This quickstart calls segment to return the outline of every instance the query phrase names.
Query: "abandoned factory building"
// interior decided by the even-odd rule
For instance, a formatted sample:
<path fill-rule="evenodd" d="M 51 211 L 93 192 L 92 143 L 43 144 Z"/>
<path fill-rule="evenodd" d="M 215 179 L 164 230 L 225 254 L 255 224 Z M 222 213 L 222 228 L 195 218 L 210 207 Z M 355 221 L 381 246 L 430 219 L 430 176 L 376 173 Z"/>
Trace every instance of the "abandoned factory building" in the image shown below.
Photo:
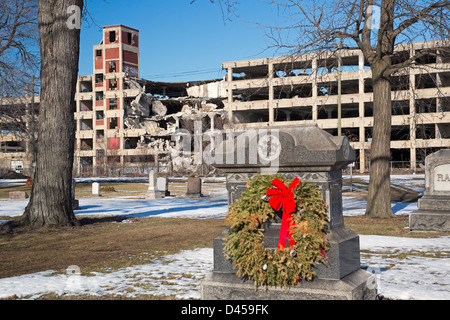
<path fill-rule="evenodd" d="M 76 135 L 74 175 L 143 174 L 149 167 L 156 166 L 160 172 L 196 171 L 195 166 L 175 168 L 169 156 L 176 142 L 170 139 L 178 128 L 193 132 L 193 121 L 202 121 L 202 129 L 253 128 L 291 126 L 312 122 L 334 135 L 338 135 L 338 123 L 343 134 L 348 136 L 352 146 L 358 151 L 357 169 L 365 173 L 370 165 L 370 151 L 373 122 L 373 94 L 370 68 L 359 49 L 344 49 L 336 52 L 225 62 L 221 67 L 228 72 L 224 79 L 174 83 L 156 82 L 140 78 L 139 31 L 122 25 L 103 27 L 103 40 L 93 48 L 93 74 L 78 77 L 76 100 Z M 406 60 L 416 52 L 424 50 L 428 52 L 410 68 L 401 70 L 392 77 L 392 110 L 391 159 L 395 166 L 400 165 L 414 170 L 423 166 L 426 155 L 439 149 L 450 147 L 450 57 L 442 51 L 450 48 L 448 41 L 431 41 L 396 46 L 395 62 Z M 0 168 L 11 168 L 17 171 L 28 170 L 32 162 L 34 128 L 39 106 L 39 97 L 30 96 L 18 99 L 0 101 L 3 114 L 15 106 L 22 111 L 12 118 L 2 117 L 0 136 Z M 10 130 L 10 121 L 24 122 L 23 129 Z"/>

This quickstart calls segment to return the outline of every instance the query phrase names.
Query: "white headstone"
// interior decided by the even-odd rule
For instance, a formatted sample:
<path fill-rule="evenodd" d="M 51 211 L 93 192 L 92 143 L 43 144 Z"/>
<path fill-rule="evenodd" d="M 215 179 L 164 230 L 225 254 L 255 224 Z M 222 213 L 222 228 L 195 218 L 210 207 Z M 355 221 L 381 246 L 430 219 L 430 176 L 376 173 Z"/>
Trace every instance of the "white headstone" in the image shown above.
<path fill-rule="evenodd" d="M 100 196 L 100 184 L 96 182 L 95 182 L 93 183 L 92 184 L 92 195 L 95 196 Z"/>
<path fill-rule="evenodd" d="M 168 187 L 168 178 L 164 177 L 158 177 L 157 180 L 157 187 L 159 191 L 160 191 L 162 195 L 166 196 L 170 196 L 170 193 Z"/>
<path fill-rule="evenodd" d="M 167 178 L 163 177 L 158 177 L 157 180 L 157 186 L 158 190 L 163 191 L 167 191 Z"/>
<path fill-rule="evenodd" d="M 149 185 L 148 190 L 146 196 L 147 199 L 152 199 L 161 198 L 162 194 L 161 193 L 158 189 L 157 185 L 156 176 L 154 171 L 152 168 L 149 173 Z"/>

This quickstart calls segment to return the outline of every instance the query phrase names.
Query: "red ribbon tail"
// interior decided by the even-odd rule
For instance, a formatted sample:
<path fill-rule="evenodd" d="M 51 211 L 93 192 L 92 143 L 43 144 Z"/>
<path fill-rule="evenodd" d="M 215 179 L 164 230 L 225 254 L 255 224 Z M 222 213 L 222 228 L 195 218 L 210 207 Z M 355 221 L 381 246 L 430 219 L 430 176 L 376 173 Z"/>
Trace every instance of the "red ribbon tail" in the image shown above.
<path fill-rule="evenodd" d="M 329 264 L 330 264 L 322 248 L 321 247 L 321 252 L 323 256 L 327 262 Z"/>
<path fill-rule="evenodd" d="M 288 240 L 289 247 L 291 247 L 296 244 L 295 240 L 292 237 L 292 232 L 289 232 L 290 227 L 295 225 L 295 223 L 290 216 L 283 207 L 283 213 L 280 231 L 278 246 L 279 249 L 284 249 L 286 244 L 286 240 Z"/>
<path fill-rule="evenodd" d="M 283 249 L 285 248 L 288 230 L 289 228 L 288 215 L 284 209 L 282 219 L 280 231 L 278 245 L 278 249 Z"/>

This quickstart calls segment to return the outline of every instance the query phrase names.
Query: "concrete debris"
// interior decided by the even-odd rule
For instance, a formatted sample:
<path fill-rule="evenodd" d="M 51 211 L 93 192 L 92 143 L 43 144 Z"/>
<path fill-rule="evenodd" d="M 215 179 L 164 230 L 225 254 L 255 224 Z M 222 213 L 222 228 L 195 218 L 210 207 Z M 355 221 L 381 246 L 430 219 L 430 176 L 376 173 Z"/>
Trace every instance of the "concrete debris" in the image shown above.
<path fill-rule="evenodd" d="M 124 119 L 124 123 L 126 127 L 126 128 L 131 129 L 139 129 L 141 128 L 140 121 L 138 117 L 132 117 L 130 116 Z"/>
<path fill-rule="evenodd" d="M 167 108 L 162 102 L 158 100 L 154 100 L 151 105 L 153 115 L 164 116 L 167 114 Z"/>
<path fill-rule="evenodd" d="M 213 82 L 203 84 L 194 85 L 186 89 L 188 95 L 192 97 L 209 98 L 226 98 L 227 94 L 226 85 L 224 81 L 217 81 Z"/>
<path fill-rule="evenodd" d="M 150 113 L 150 105 L 151 101 L 149 101 L 148 96 L 144 93 L 140 93 L 131 103 L 132 116 L 133 115 L 138 116 L 149 117 Z"/>
<path fill-rule="evenodd" d="M 141 123 L 142 128 L 145 129 L 146 133 L 152 135 L 157 135 L 160 128 L 157 122 L 149 120 L 146 120 Z"/>
<path fill-rule="evenodd" d="M 125 82 L 129 89 L 137 89 L 141 91 L 139 92 L 145 92 L 145 86 L 143 87 L 136 81 L 130 78 L 124 78 Z"/>
<path fill-rule="evenodd" d="M 193 127 L 192 122 L 197 120 L 204 121 L 211 127 L 211 122 L 216 117 L 227 118 L 223 111 L 224 107 L 222 98 L 209 99 L 198 97 L 199 91 L 196 98 L 191 96 L 170 98 L 163 98 L 150 94 L 146 93 L 145 86 L 132 79 L 127 79 L 126 81 L 128 88 L 139 90 L 139 94 L 132 101 L 128 101 L 126 108 L 126 116 L 124 120 L 125 128 L 131 130 L 136 130 L 131 137 L 133 148 L 140 149 L 147 149 L 156 154 L 170 154 L 173 150 L 177 148 L 176 144 L 171 138 L 174 133 L 179 129 L 188 129 L 183 126 Z M 202 89 L 202 94 L 207 94 L 219 88 L 212 84 L 208 86 L 192 88 L 191 92 Z"/>
<path fill-rule="evenodd" d="M 212 103 L 204 103 L 206 104 L 202 105 L 202 111 L 206 112 L 210 112 L 217 109 L 217 105 Z"/>

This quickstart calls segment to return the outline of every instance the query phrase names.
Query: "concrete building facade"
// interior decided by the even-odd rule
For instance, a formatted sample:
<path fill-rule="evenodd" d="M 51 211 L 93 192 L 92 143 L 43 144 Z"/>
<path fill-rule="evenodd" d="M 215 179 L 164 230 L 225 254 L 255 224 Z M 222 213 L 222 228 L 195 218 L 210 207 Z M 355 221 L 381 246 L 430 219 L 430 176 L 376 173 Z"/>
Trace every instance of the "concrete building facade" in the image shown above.
<path fill-rule="evenodd" d="M 125 142 L 124 127 L 124 120 L 127 100 L 135 97 L 139 94 L 139 90 L 130 88 L 125 81 L 128 76 L 139 78 L 139 31 L 125 26 L 118 25 L 103 27 L 103 38 L 100 44 L 93 47 L 93 75 L 80 76 L 77 83 L 75 120 L 77 124 L 75 154 L 75 168 L 80 172 L 84 166 L 92 168 L 106 164 L 109 156 L 112 162 L 123 162 L 123 157 L 116 151 L 124 149 Z"/>
<path fill-rule="evenodd" d="M 220 92 L 218 83 L 213 82 L 169 83 L 153 82 L 140 78 L 139 71 L 140 56 L 139 51 L 139 31 L 122 25 L 103 27 L 103 39 L 100 44 L 93 47 L 93 75 L 78 77 L 76 99 L 77 105 L 75 119 L 77 124 L 75 154 L 75 174 L 83 175 L 125 174 L 134 172 L 142 174 L 152 166 L 171 166 L 170 153 L 175 144 L 170 137 L 176 130 L 182 128 L 186 120 L 206 120 L 213 128 L 215 119 L 219 112 L 221 100 L 218 96 Z M 215 91 L 216 100 L 214 105 L 204 96 L 209 92 Z"/>
<path fill-rule="evenodd" d="M 135 172 L 142 174 L 152 166 L 170 166 L 170 155 L 175 145 L 171 135 L 178 129 L 192 130 L 192 121 L 202 120 L 202 129 L 249 128 L 280 126 L 294 126 L 304 123 L 314 123 L 336 136 L 340 126 L 342 134 L 348 136 L 352 146 L 358 151 L 356 168 L 365 173 L 370 165 L 370 151 L 373 122 L 373 93 L 370 67 L 359 50 L 347 49 L 336 52 L 226 62 L 221 65 L 227 72 L 226 79 L 175 83 L 154 82 L 140 78 L 139 31 L 122 25 L 104 26 L 101 44 L 93 46 L 93 74 L 78 77 L 76 96 L 76 134 L 74 172 L 76 176 L 95 175 L 117 175 Z M 450 147 L 450 56 L 442 53 L 442 48 L 450 49 L 450 41 L 432 41 L 396 46 L 396 62 L 406 60 L 417 51 L 425 50 L 429 52 L 412 67 L 397 72 L 392 78 L 392 131 L 391 142 L 392 160 L 414 170 L 422 166 L 425 156 L 440 149 Z M 39 96 L 13 100 L 2 98 L 0 106 L 5 111 L 20 110 L 15 117 L 25 123 L 23 133 L 0 120 L 0 167 L 28 173 L 33 161 L 33 134 L 39 108 Z"/>
<path fill-rule="evenodd" d="M 373 94 L 370 68 L 361 51 L 354 49 L 344 49 L 338 52 L 333 52 L 227 62 L 222 64 L 222 68 L 227 70 L 227 81 L 228 96 L 225 105 L 229 119 L 235 127 L 290 126 L 305 123 L 313 123 L 335 135 L 338 134 L 339 122 L 343 134 L 348 135 L 352 146 L 360 153 L 357 161 L 362 172 L 366 171 L 370 164 L 370 151 L 373 122 Z M 449 49 L 450 41 L 432 41 L 396 46 L 396 62 L 404 61 L 420 50 L 430 51 L 412 67 L 401 70 L 392 77 L 392 123 L 391 148 L 393 161 L 408 162 L 412 170 L 423 163 L 426 155 L 437 149 L 450 147 L 450 59 L 448 55 L 442 55 L 439 48 Z M 340 82 L 341 94 L 338 92 Z"/>

